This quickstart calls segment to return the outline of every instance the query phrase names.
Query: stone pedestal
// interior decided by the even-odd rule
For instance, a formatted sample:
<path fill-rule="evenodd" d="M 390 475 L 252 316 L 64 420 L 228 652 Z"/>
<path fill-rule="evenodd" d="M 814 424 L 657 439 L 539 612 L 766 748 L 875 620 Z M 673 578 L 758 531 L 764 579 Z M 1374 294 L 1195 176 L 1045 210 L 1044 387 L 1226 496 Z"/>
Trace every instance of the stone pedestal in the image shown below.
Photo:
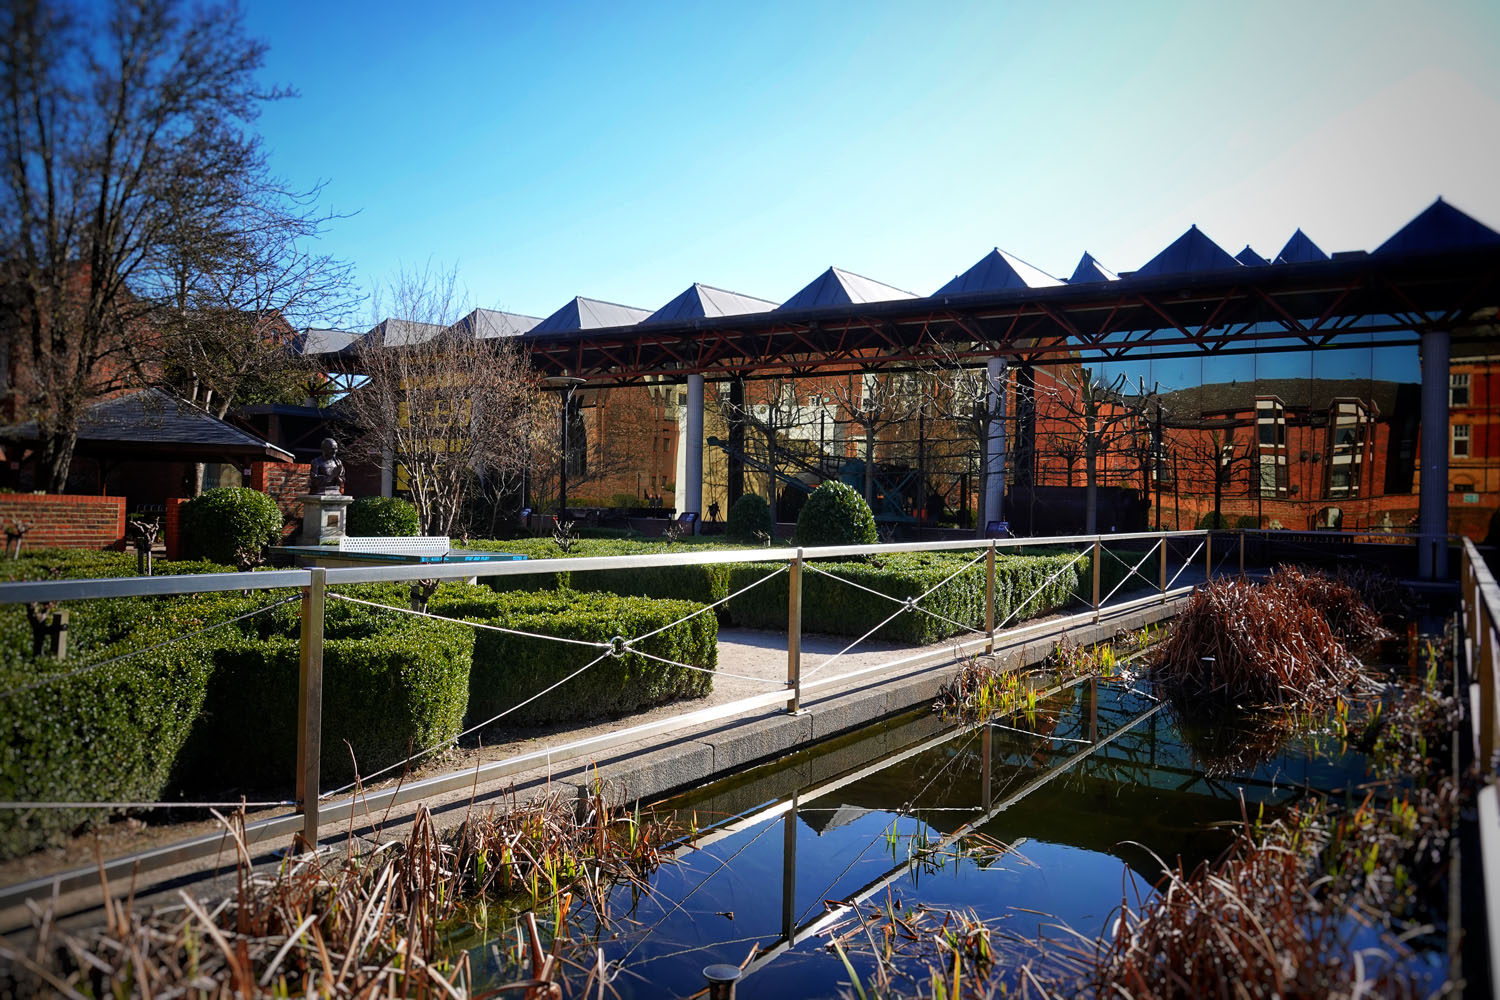
<path fill-rule="evenodd" d="M 347 508 L 354 498 L 343 494 L 309 494 L 299 496 L 303 509 L 302 530 L 297 544 L 316 545 L 342 537 L 345 533 Z"/>

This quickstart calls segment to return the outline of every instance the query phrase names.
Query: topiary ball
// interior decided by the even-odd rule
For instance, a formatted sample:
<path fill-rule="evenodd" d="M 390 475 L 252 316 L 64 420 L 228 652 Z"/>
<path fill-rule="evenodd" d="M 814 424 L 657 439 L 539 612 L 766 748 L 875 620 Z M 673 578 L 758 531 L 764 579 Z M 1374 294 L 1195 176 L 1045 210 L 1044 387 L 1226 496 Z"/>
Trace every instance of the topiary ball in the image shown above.
<path fill-rule="evenodd" d="M 420 518 L 414 506 L 404 499 L 392 497 L 369 496 L 356 499 L 349 506 L 347 518 L 347 533 L 352 536 L 377 537 L 408 537 L 420 534 Z"/>
<path fill-rule="evenodd" d="M 878 541 L 877 529 L 871 509 L 857 490 L 841 482 L 829 480 L 822 483 L 808 499 L 797 521 L 795 539 L 798 546 L 873 544 Z"/>
<path fill-rule="evenodd" d="M 730 509 L 726 522 L 726 535 L 734 540 L 746 543 L 757 543 L 757 532 L 770 537 L 775 529 L 769 506 L 766 500 L 756 494 L 744 494 L 734 502 Z"/>
<path fill-rule="evenodd" d="M 181 513 L 184 553 L 188 558 L 205 558 L 221 563 L 235 565 L 258 562 L 263 548 L 280 540 L 284 519 L 282 512 L 271 498 L 260 491 L 243 487 L 220 487 L 207 490 L 182 505 Z"/>

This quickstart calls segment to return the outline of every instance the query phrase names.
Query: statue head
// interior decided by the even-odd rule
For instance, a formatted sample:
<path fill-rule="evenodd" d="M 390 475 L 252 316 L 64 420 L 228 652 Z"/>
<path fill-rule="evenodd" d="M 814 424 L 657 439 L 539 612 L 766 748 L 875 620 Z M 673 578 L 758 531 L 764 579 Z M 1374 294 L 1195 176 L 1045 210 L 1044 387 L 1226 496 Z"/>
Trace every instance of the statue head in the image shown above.
<path fill-rule="evenodd" d="M 338 446 L 337 441 L 331 437 L 327 437 L 322 440 L 320 445 L 322 457 L 326 460 L 332 460 L 337 457 Z"/>

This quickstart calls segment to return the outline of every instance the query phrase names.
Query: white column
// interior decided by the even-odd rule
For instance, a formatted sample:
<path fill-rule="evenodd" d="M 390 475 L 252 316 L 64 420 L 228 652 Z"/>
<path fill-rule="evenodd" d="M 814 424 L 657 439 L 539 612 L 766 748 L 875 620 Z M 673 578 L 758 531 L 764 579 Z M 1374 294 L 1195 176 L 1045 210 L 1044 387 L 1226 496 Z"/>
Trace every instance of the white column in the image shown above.
<path fill-rule="evenodd" d="M 1003 520 L 1003 500 L 1006 445 L 1005 434 L 1007 365 L 1004 358 L 994 357 L 987 361 L 987 402 L 991 415 L 987 440 L 985 469 L 986 481 L 984 510 L 979 528 L 986 528 L 989 522 Z"/>
<path fill-rule="evenodd" d="M 686 511 L 696 512 L 702 518 L 704 422 L 704 376 L 697 374 L 687 376 L 687 399 L 685 419 L 684 462 L 682 479 L 677 492 L 679 514 Z"/>
<path fill-rule="evenodd" d="M 1421 355 L 1420 477 L 1419 490 L 1419 576 L 1423 579 L 1445 579 L 1447 574 L 1447 546 L 1449 485 L 1448 480 L 1450 437 L 1448 405 L 1450 338 L 1448 331 L 1428 331 L 1421 335 Z"/>

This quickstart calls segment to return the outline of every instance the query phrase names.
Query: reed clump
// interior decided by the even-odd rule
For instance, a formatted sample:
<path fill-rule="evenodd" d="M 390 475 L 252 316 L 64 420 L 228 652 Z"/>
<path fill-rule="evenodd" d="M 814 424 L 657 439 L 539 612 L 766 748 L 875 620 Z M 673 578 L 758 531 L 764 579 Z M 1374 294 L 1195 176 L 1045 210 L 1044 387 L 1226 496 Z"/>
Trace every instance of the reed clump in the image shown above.
<path fill-rule="evenodd" d="M 1214 581 L 1194 592 L 1153 660 L 1152 679 L 1171 697 L 1185 699 L 1201 707 L 1290 708 L 1328 704 L 1359 677 L 1361 664 L 1354 652 L 1387 635 L 1377 616 L 1349 585 L 1323 575 L 1290 568 L 1276 570 L 1266 582 L 1254 583 L 1242 578 Z"/>
<path fill-rule="evenodd" d="M 104 926 L 85 934 L 62 931 L 45 908 L 35 910 L 33 942 L 25 949 L 0 941 L 0 996 L 177 996 L 200 998 L 315 996 L 428 998 L 469 996 L 474 977 L 465 952 L 452 953 L 448 932 L 476 899 L 501 898 L 520 908 L 548 909 L 560 922 L 575 896 L 600 908 L 607 886 L 640 878 L 663 861 L 667 830 L 653 822 L 606 807 L 598 793 L 585 802 L 552 791 L 531 802 L 472 816 L 454 833 L 440 837 L 426 808 L 419 811 L 408 837 L 367 850 L 341 852 L 305 855 L 268 874 L 254 871 L 242 837 L 243 816 L 225 820 L 240 852 L 236 893 L 214 905 L 179 891 L 177 903 L 138 912 L 131 902 L 106 902 Z"/>

